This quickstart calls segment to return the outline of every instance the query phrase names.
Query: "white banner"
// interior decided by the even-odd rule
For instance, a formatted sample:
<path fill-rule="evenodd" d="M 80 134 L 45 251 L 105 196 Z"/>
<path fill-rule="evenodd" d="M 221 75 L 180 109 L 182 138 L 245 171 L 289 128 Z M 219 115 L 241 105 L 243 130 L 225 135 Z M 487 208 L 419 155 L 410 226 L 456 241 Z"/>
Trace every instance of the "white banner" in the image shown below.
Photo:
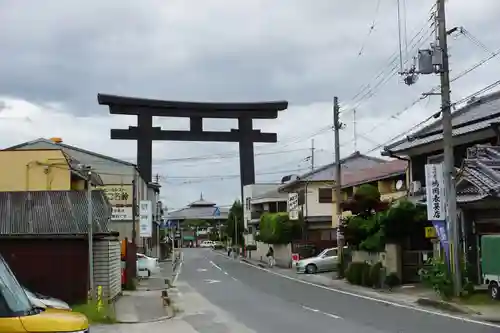
<path fill-rule="evenodd" d="M 298 193 L 289 193 L 288 196 L 288 211 L 291 211 L 298 210 L 299 204 L 299 197 Z"/>
<path fill-rule="evenodd" d="M 445 194 L 444 171 L 443 164 L 442 163 L 438 164 L 425 164 L 426 187 L 427 209 L 428 221 L 442 221 L 446 220 L 446 201 Z"/>
<path fill-rule="evenodd" d="M 142 200 L 139 204 L 139 219 L 140 231 L 139 236 L 147 238 L 148 237 L 152 237 L 152 202 L 148 200 Z"/>
<path fill-rule="evenodd" d="M 132 220 L 132 207 L 118 207 L 112 206 L 112 211 L 111 220 L 114 221 Z"/>

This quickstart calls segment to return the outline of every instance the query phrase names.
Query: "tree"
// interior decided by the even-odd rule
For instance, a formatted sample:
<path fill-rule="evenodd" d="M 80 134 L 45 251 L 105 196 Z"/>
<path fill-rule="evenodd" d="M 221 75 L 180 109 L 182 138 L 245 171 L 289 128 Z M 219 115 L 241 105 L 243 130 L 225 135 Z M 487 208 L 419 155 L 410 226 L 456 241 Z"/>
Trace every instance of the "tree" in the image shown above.
<path fill-rule="evenodd" d="M 239 200 L 235 200 L 232 206 L 229 211 L 226 230 L 227 236 L 232 239 L 232 245 L 236 244 L 235 232 L 237 232 L 238 245 L 244 245 L 244 236 L 243 238 L 244 231 L 243 210 L 243 206 Z M 237 228 L 234 227 L 237 226 Z"/>

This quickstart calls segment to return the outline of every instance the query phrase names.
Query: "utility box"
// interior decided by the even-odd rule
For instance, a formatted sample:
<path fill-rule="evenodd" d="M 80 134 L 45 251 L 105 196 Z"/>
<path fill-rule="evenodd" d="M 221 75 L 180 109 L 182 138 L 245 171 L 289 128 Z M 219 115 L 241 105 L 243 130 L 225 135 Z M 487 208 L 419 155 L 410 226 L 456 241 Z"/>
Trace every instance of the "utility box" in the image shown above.
<path fill-rule="evenodd" d="M 418 73 L 421 74 L 433 74 L 434 72 L 433 60 L 432 51 L 428 49 L 424 49 L 426 50 L 419 50 L 418 53 Z"/>
<path fill-rule="evenodd" d="M 481 238 L 481 264 L 483 283 L 487 285 L 492 298 L 498 300 L 500 299 L 500 235 L 483 235 Z"/>

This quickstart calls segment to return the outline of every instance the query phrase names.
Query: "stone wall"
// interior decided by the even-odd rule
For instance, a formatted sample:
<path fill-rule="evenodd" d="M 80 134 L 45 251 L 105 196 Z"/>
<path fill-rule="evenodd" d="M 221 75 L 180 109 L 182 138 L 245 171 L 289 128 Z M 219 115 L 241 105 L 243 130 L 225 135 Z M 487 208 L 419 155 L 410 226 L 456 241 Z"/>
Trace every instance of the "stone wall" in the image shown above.
<path fill-rule="evenodd" d="M 371 253 L 363 251 L 353 251 L 352 256 L 352 262 L 366 262 L 372 265 L 380 261 L 386 269 L 386 274 L 396 273 L 401 281 L 402 277 L 402 257 L 401 246 L 394 244 L 386 244 L 385 251 L 377 253 Z"/>

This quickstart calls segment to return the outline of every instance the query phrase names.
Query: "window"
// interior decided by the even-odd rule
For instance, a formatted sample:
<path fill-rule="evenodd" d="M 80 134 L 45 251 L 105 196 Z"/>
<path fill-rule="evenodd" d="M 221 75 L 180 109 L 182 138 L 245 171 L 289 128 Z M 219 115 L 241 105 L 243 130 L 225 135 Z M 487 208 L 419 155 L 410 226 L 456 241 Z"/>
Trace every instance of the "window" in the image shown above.
<path fill-rule="evenodd" d="M 25 292 L 17 281 L 9 267 L 2 257 L 0 260 L 0 296 L 1 300 L 0 302 L 1 306 L 0 307 L 2 311 L 10 309 L 14 313 L 21 314 L 25 314 L 32 309 L 32 305 L 29 300 Z M 7 313 L 1 313 L 1 315 L 5 315 Z"/>
<path fill-rule="evenodd" d="M 245 199 L 246 203 L 246 210 L 249 211 L 251 210 L 251 199 L 252 198 L 248 197 Z"/>
<path fill-rule="evenodd" d="M 343 189 L 343 192 L 346 193 L 346 196 L 348 199 L 353 197 L 354 193 L 354 191 L 353 187 L 351 187 Z"/>
<path fill-rule="evenodd" d="M 337 256 L 337 250 L 335 249 L 331 249 L 327 251 L 323 254 L 323 257 L 332 257 Z"/>
<path fill-rule="evenodd" d="M 436 155 L 428 156 L 427 159 L 427 164 L 438 164 L 444 162 L 444 154 L 438 154 Z"/>
<path fill-rule="evenodd" d="M 332 189 L 330 188 L 320 188 L 318 191 L 318 199 L 319 203 L 331 203 L 333 202 L 332 197 Z"/>

